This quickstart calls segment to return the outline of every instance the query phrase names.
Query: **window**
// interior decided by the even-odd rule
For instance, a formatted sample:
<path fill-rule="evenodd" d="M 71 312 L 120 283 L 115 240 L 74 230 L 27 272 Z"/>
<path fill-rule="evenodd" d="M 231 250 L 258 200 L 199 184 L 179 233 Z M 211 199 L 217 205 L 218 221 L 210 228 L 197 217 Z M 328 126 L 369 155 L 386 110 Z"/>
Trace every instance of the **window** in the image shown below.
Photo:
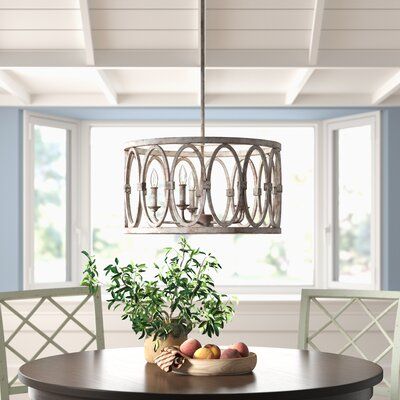
<path fill-rule="evenodd" d="M 331 183 L 330 198 L 331 207 L 327 215 L 330 235 L 328 237 L 330 249 L 330 257 L 329 280 L 331 286 L 353 287 L 357 286 L 373 288 L 379 286 L 379 257 L 380 253 L 379 244 L 379 206 L 380 200 L 379 173 L 380 169 L 375 167 L 379 164 L 380 147 L 379 140 L 379 114 L 371 116 L 327 122 L 327 145 L 331 155 L 327 179 Z"/>
<path fill-rule="evenodd" d="M 25 286 L 43 287 L 56 284 L 64 285 L 69 282 L 76 281 L 76 274 L 72 266 L 73 262 L 72 257 L 73 252 L 77 247 L 72 234 L 76 206 L 73 201 L 71 182 L 75 181 L 73 164 L 72 147 L 76 147 L 77 131 L 75 124 L 30 116 L 26 119 L 25 152 L 25 185 L 24 208 L 25 238 L 24 244 L 25 250 L 24 258 L 25 264 Z"/>
<path fill-rule="evenodd" d="M 282 167 L 284 187 L 282 225 L 282 235 L 193 235 L 188 238 L 193 244 L 207 249 L 217 256 L 224 268 L 216 277 L 217 284 L 234 293 L 298 292 L 299 287 L 352 287 L 379 288 L 379 114 L 373 113 L 366 116 L 327 121 L 323 124 L 309 123 L 252 124 L 238 123 L 232 125 L 215 123 L 207 128 L 208 135 L 269 138 L 282 142 Z M 199 135 L 198 125 L 177 123 L 83 123 L 78 135 L 78 123 L 36 117 L 28 114 L 25 163 L 26 215 L 25 239 L 27 287 L 37 287 L 56 282 L 62 285 L 79 282 L 82 261 L 80 249 L 91 249 L 96 255 L 99 265 L 107 265 L 117 256 L 122 263 L 135 262 L 152 263 L 160 254 L 162 248 L 176 242 L 177 235 L 128 235 L 123 232 L 124 221 L 123 174 L 124 167 L 123 144 L 135 138 Z M 354 148 L 357 148 L 357 163 L 354 163 Z"/>
<path fill-rule="evenodd" d="M 282 217 L 282 235 L 193 235 L 189 237 L 191 243 L 203 247 L 215 254 L 224 268 L 216 276 L 217 284 L 237 287 L 251 286 L 312 286 L 314 281 L 314 146 L 315 130 L 313 126 L 299 127 L 254 127 L 244 126 L 239 128 L 235 127 L 211 127 L 208 131 L 208 135 L 225 136 L 247 135 L 251 137 L 272 138 L 282 143 L 285 154 L 282 168 L 285 187 L 284 210 Z M 91 132 L 91 188 L 92 236 L 93 250 L 101 264 L 106 265 L 111 262 L 117 254 L 125 264 L 132 261 L 152 263 L 164 246 L 172 245 L 178 238 L 172 235 L 123 235 L 121 228 L 124 224 L 123 199 L 119 194 L 123 185 L 124 160 L 122 150 L 125 143 L 133 138 L 158 137 L 184 135 L 198 135 L 198 127 L 165 128 L 161 127 L 92 127 Z M 221 178 L 221 188 L 225 185 L 223 170 L 216 178 Z"/>

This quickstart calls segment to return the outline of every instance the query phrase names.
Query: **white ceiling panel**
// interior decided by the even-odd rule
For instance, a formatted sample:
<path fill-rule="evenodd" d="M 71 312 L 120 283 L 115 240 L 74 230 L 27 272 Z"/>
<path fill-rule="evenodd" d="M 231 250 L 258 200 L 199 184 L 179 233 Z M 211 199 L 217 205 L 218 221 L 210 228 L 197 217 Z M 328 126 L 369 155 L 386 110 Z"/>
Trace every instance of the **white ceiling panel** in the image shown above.
<path fill-rule="evenodd" d="M 59 68 L 55 69 L 51 68 L 46 68 L 42 69 L 18 69 L 13 71 L 13 72 L 18 80 L 26 89 L 29 93 L 34 94 L 47 93 L 45 94 L 60 93 L 96 93 L 100 92 L 96 77 L 92 70 L 88 69 L 81 69 Z"/>
<path fill-rule="evenodd" d="M 194 9 L 198 8 L 198 0 L 89 0 L 89 7 L 92 9 L 123 9 L 127 10 L 132 9 Z"/>
<path fill-rule="evenodd" d="M 211 70 L 207 72 L 207 93 L 246 93 L 255 94 L 266 93 L 271 94 L 282 93 L 286 93 L 289 89 L 295 74 L 295 70 L 283 69 L 253 69 L 251 70 L 235 69 L 229 70 Z"/>
<path fill-rule="evenodd" d="M 243 30 L 239 31 L 231 30 L 215 30 L 207 32 L 207 49 L 244 49 L 248 50 L 255 49 L 307 49 L 309 44 L 310 31 L 304 30 L 289 30 L 281 31 L 273 30 L 269 31 L 261 30 Z"/>
<path fill-rule="evenodd" d="M 393 30 L 389 31 L 385 30 L 334 30 L 329 31 L 323 30 L 321 33 L 320 49 L 344 49 L 348 50 L 363 49 L 395 50 L 400 48 L 400 30 Z"/>
<path fill-rule="evenodd" d="M 395 98 L 397 97 L 400 101 L 400 88 L 394 92 L 392 96 L 389 96 Z M 396 102 L 395 104 L 397 105 Z"/>
<path fill-rule="evenodd" d="M 53 49 L 57 50 L 62 49 L 83 49 L 84 45 L 82 31 L 73 30 L 75 31 L 44 31 L 36 30 L 32 31 L 12 30 L 0 30 L 0 50 L 9 50 L 13 49 L 22 50 L 44 50 Z"/>
<path fill-rule="evenodd" d="M 398 0 L 325 0 L 326 3 L 325 6 L 326 9 L 400 9 L 400 5 Z"/>
<path fill-rule="evenodd" d="M 95 49 L 122 49 L 126 50 L 133 49 L 140 49 L 144 50 L 153 49 L 196 49 L 198 45 L 198 31 L 158 31 L 138 30 L 134 31 L 118 30 L 94 30 L 92 33 L 93 41 Z"/>
<path fill-rule="evenodd" d="M 321 70 L 315 71 L 313 75 L 305 86 L 302 92 L 305 94 L 327 94 L 325 93 L 344 94 L 365 94 L 372 93 L 395 73 L 396 69 L 339 69 L 335 70 Z"/>
<path fill-rule="evenodd" d="M 383 30 L 400 29 L 400 9 L 386 9 L 382 10 L 376 9 L 350 10 L 340 10 L 337 9 L 333 10 L 325 10 L 324 14 L 323 23 L 324 29 L 364 30 L 369 30 L 367 29 L 376 30 L 376 29 Z"/>
<path fill-rule="evenodd" d="M 0 0 L 0 9 L 53 9 L 79 9 L 79 0 L 17 0 Z"/>
<path fill-rule="evenodd" d="M 81 30 L 82 26 L 80 14 L 79 10 L 57 9 L 33 9 L 28 10 L 16 9 L 18 10 L 3 9 L 0 13 L 0 29 L 3 30 L 60 30 Z"/>
<path fill-rule="evenodd" d="M 236 10 L 232 9 L 224 10 L 208 10 L 207 15 L 207 29 L 231 29 L 235 30 L 250 29 L 260 29 L 271 30 L 276 29 L 280 30 L 293 29 L 310 29 L 312 21 L 312 10 L 264 10 L 260 9 L 254 10 L 250 10 L 240 9 Z"/>
<path fill-rule="evenodd" d="M 154 9 L 144 10 L 117 10 L 90 10 L 92 29 L 120 29 L 141 30 L 152 29 L 163 30 L 198 29 L 198 10 L 158 10 Z"/>
<path fill-rule="evenodd" d="M 107 75 L 114 88 L 118 93 L 125 94 L 129 93 L 133 94 L 138 93 L 199 93 L 200 77 L 198 69 L 194 68 L 186 69 L 145 69 L 123 70 L 108 70 Z"/>
<path fill-rule="evenodd" d="M 269 10 L 276 9 L 282 10 L 280 9 L 313 9 L 315 1 L 313 0 L 245 0 L 247 1 L 239 0 L 207 0 L 207 8 L 210 9 L 271 9 Z"/>

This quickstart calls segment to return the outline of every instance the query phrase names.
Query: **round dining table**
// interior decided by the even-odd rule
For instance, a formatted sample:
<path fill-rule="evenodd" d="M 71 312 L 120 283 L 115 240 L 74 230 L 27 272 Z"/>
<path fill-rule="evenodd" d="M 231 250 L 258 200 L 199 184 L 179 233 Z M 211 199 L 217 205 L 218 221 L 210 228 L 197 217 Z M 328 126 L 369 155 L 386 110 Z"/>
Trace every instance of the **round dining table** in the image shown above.
<path fill-rule="evenodd" d="M 347 356 L 293 349 L 259 347 L 250 348 L 256 353 L 258 362 L 252 374 L 233 376 L 190 376 L 163 372 L 157 365 L 144 362 L 143 348 L 109 349 L 59 355 L 28 362 L 19 369 L 19 380 L 27 386 L 31 400 L 75 400 L 82 399 L 145 400 L 158 399 L 179 400 L 192 399 L 199 400 L 238 399 L 254 400 L 258 399 L 279 400 L 304 399 L 345 400 L 366 400 L 372 397 L 373 389 L 383 378 L 382 368 L 373 362 Z"/>

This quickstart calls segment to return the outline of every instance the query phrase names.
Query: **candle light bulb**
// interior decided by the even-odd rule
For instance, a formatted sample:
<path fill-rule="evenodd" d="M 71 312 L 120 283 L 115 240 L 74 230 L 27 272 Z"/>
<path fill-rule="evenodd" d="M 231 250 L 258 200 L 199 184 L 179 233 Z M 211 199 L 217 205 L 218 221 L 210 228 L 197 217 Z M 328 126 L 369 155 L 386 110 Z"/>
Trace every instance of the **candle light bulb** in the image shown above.
<path fill-rule="evenodd" d="M 151 183 L 151 187 L 153 188 L 157 188 L 158 186 L 158 175 L 155 169 L 153 169 L 151 175 L 150 179 Z"/>
<path fill-rule="evenodd" d="M 195 183 L 193 173 L 192 171 L 189 177 L 189 181 L 188 183 L 189 187 L 189 190 L 195 190 Z"/>
<path fill-rule="evenodd" d="M 179 172 L 179 181 L 180 185 L 185 185 L 187 181 L 187 173 L 185 167 L 182 165 Z"/>

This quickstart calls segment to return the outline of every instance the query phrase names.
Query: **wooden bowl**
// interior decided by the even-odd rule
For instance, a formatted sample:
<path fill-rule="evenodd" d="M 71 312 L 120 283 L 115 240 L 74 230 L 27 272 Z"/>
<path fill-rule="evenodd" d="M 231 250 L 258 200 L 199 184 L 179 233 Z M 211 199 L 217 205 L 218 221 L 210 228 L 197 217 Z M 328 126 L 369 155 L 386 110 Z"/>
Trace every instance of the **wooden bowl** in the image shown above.
<path fill-rule="evenodd" d="M 187 358 L 184 364 L 178 369 L 173 369 L 173 372 L 179 374 L 199 376 L 240 375 L 251 373 L 257 364 L 257 355 L 251 351 L 248 357 L 229 359 L 197 359 Z"/>

